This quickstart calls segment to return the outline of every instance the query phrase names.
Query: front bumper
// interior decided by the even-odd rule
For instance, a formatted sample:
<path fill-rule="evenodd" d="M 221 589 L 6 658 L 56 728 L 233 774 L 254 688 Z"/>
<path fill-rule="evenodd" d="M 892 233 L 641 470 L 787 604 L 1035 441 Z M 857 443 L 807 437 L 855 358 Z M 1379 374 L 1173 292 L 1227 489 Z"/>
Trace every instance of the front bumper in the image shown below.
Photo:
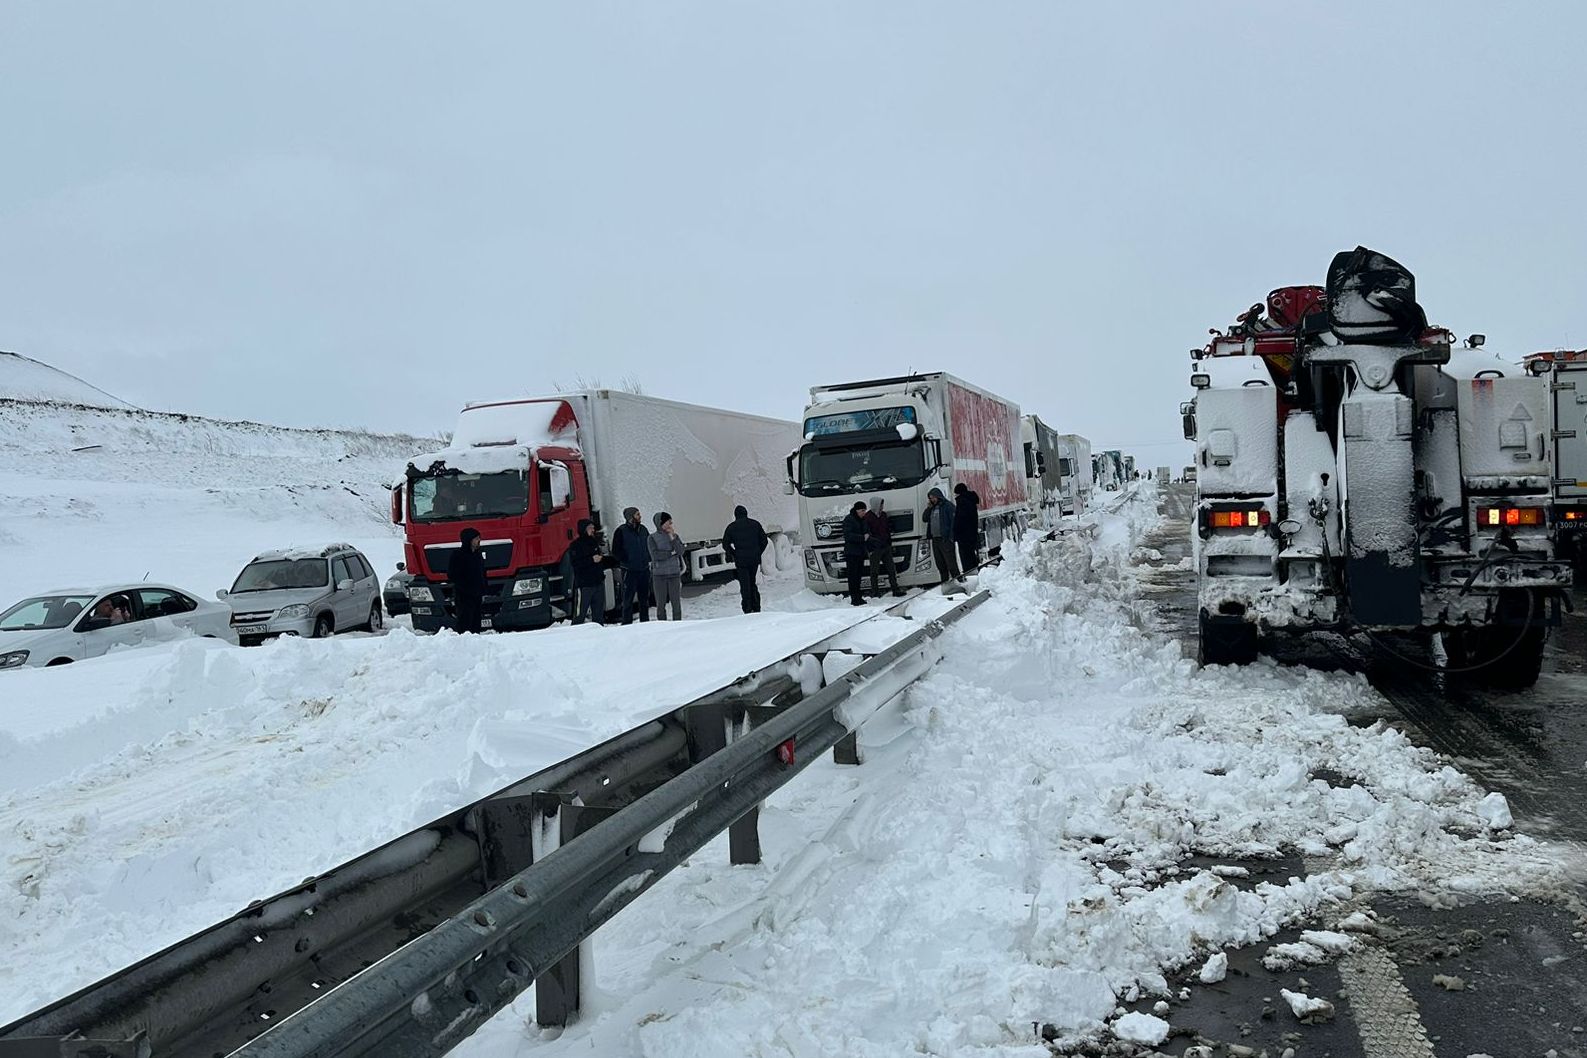
<path fill-rule="evenodd" d="M 806 588 L 825 595 L 847 593 L 847 563 L 841 545 L 834 547 L 803 548 L 803 559 Z M 894 564 L 900 586 L 935 585 L 939 579 L 932 556 L 929 542 L 922 538 L 895 539 L 892 543 Z M 870 575 L 870 560 L 866 558 L 863 578 L 868 582 Z"/>
<path fill-rule="evenodd" d="M 488 594 L 482 600 L 482 628 L 500 630 L 530 630 L 548 627 L 559 617 L 565 616 L 565 609 L 554 596 L 555 580 L 548 569 L 522 570 L 511 577 L 488 582 Z M 451 583 L 429 583 L 409 585 L 407 601 L 415 631 L 431 633 L 456 627 L 454 598 Z M 539 582 L 539 590 L 514 593 L 514 588 L 524 581 Z"/>

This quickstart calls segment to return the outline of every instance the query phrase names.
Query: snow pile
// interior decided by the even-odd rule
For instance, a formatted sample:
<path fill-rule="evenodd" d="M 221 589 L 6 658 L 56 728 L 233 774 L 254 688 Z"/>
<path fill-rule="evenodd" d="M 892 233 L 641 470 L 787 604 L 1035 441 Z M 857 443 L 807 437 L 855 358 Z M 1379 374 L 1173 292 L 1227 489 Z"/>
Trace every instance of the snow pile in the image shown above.
<path fill-rule="evenodd" d="M 1492 830 L 1482 813 L 1482 790 L 1387 727 L 1352 728 L 1338 712 L 1375 695 L 1358 677 L 1268 666 L 1198 671 L 1175 644 L 1151 639 L 1129 555 L 1154 517 L 1154 490 L 1142 489 L 1098 520 L 1097 531 L 1012 547 L 1004 565 L 982 575 L 995 597 L 943 636 L 944 661 L 905 696 L 912 736 L 894 741 L 857 771 L 817 765 L 762 812 L 766 866 L 729 871 L 724 852 L 707 850 L 596 938 L 600 994 L 586 1005 L 585 1020 L 554 1041 L 535 1041 L 535 1054 L 638 1053 L 650 1054 L 1049 1055 L 1037 1028 L 1050 1023 L 1063 1043 L 1108 1034 L 1143 1041 L 1173 1015 L 1124 1014 L 1118 1005 L 1155 995 L 1172 1001 L 1167 975 L 1202 966 L 1208 980 L 1228 971 L 1210 952 L 1262 942 L 1284 927 L 1337 920 L 1341 902 L 1370 889 L 1465 893 L 1545 890 L 1558 879 L 1557 850 Z M 1330 871 L 1247 888 L 1188 862 L 1190 856 L 1265 857 L 1297 853 L 1330 860 Z M 525 998 L 460 1053 L 492 1057 L 518 1053 L 533 1000 Z M 1317 932 L 1318 952 L 1349 939 Z"/>
<path fill-rule="evenodd" d="M 59 587 L 145 579 L 168 582 L 205 596 L 228 586 L 252 555 L 284 544 L 344 541 L 362 549 L 383 576 L 401 557 L 401 530 L 389 523 L 387 488 L 413 453 L 436 443 L 432 440 L 354 431 L 292 429 L 171 414 L 18 402 L 0 414 L 0 569 L 0 609 L 28 594 Z"/>
<path fill-rule="evenodd" d="M 102 408 L 131 409 L 132 405 L 76 377 L 42 362 L 15 353 L 0 351 L 0 400 L 56 402 Z"/>
<path fill-rule="evenodd" d="M 807 614 L 762 614 L 711 622 L 657 622 L 625 629 L 562 626 L 530 635 L 418 637 L 401 628 L 382 638 L 285 639 L 251 650 L 200 640 L 51 669 L 3 673 L 4 709 L 0 711 L 0 952 L 0 1025 L 293 884 L 873 616 L 874 610 L 843 608 Z M 894 642 L 919 626 L 900 619 L 886 619 Z M 942 601 L 920 600 L 924 617 L 942 611 Z"/>

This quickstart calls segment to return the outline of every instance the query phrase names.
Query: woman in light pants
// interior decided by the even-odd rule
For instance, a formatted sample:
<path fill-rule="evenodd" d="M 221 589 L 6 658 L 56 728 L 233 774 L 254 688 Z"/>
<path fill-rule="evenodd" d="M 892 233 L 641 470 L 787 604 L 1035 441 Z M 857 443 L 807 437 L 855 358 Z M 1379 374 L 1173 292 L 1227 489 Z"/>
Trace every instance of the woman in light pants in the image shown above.
<path fill-rule="evenodd" d="M 672 620 L 681 620 L 681 597 L 682 581 L 686 566 L 685 548 L 674 530 L 671 514 L 659 512 L 653 516 L 657 529 L 648 539 L 650 569 L 657 608 L 657 620 L 666 620 L 666 609 L 670 601 Z"/>

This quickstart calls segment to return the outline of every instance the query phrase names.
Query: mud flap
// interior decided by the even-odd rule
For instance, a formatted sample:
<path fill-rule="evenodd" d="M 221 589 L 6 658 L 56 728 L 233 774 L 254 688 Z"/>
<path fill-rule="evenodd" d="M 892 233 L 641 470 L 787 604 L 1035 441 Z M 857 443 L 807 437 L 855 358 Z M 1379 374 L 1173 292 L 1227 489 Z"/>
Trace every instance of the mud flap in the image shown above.
<path fill-rule="evenodd" d="M 1341 404 L 1346 546 L 1345 570 L 1350 613 L 1356 623 L 1371 627 L 1418 627 L 1422 620 L 1422 574 L 1414 508 L 1414 402 L 1397 393 L 1356 392 Z"/>

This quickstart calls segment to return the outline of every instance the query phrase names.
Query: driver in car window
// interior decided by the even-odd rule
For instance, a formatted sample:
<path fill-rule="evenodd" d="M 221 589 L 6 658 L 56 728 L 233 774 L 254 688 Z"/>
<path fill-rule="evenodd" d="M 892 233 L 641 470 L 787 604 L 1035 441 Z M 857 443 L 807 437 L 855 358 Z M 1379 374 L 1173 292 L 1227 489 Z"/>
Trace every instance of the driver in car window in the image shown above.
<path fill-rule="evenodd" d="M 126 622 L 128 618 L 125 600 L 118 596 L 102 599 L 95 607 L 92 614 L 93 620 L 106 622 L 111 625 L 118 625 Z"/>

